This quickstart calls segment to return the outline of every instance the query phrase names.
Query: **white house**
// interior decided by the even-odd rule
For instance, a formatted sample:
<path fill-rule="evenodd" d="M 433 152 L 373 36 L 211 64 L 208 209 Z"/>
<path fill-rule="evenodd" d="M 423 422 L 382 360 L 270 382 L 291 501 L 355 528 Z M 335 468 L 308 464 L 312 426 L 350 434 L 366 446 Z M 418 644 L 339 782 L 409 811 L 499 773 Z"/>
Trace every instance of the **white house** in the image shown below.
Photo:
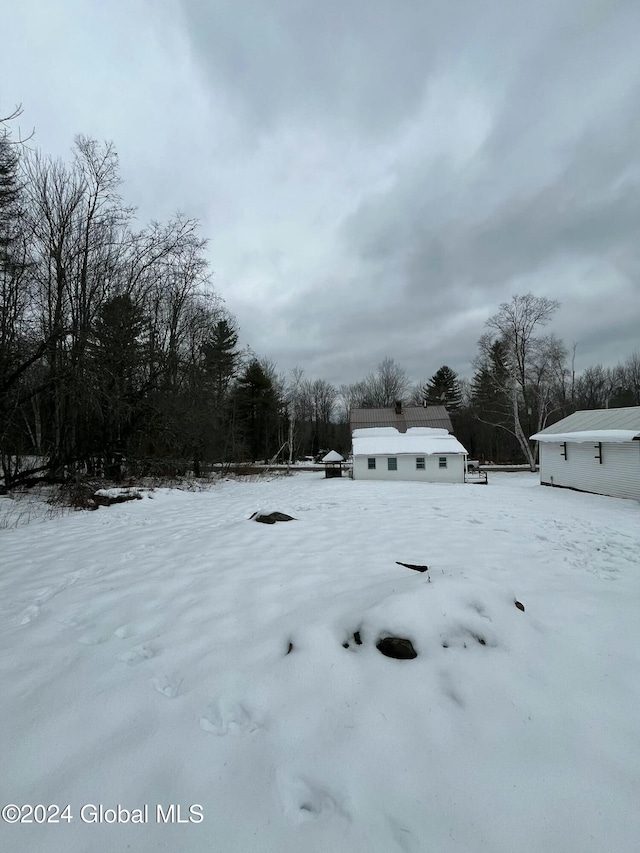
<path fill-rule="evenodd" d="M 569 488 L 610 496 L 640 499 L 640 406 L 634 407 L 576 412 L 531 437 L 539 442 L 540 458 L 540 484 Z"/>
<path fill-rule="evenodd" d="M 465 463 L 467 452 L 457 439 L 444 428 L 411 427 L 405 432 L 400 432 L 394 427 L 357 428 L 352 433 L 353 449 L 353 479 L 413 480 L 427 482 L 465 482 Z"/>

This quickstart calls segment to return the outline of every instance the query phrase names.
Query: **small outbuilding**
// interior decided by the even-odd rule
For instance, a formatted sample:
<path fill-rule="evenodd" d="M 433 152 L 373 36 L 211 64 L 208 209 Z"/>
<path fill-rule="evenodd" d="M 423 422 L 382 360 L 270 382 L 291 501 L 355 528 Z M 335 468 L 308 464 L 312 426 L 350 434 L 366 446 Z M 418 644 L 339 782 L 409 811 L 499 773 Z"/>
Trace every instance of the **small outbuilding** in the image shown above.
<path fill-rule="evenodd" d="M 414 427 L 403 433 L 392 427 L 354 429 L 353 435 L 353 479 L 410 480 L 428 482 L 464 483 L 467 451 L 455 437 L 442 428 Z"/>
<path fill-rule="evenodd" d="M 325 465 L 325 477 L 329 478 L 342 477 L 342 466 L 345 458 L 335 451 L 331 450 L 322 458 L 321 462 Z"/>
<path fill-rule="evenodd" d="M 616 497 L 640 499 L 640 406 L 626 408 L 578 411 L 530 437 L 539 442 L 540 480 L 542 485 L 556 486 Z"/>

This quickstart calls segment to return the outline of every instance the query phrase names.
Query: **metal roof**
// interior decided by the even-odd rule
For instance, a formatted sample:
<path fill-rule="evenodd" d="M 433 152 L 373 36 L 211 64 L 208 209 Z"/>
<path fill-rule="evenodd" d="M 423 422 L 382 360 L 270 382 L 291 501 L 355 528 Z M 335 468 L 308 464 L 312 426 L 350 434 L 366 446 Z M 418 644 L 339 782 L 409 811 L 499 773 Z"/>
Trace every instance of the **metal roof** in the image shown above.
<path fill-rule="evenodd" d="M 602 430 L 640 430 L 640 406 L 621 408 L 578 411 L 537 433 L 535 435 L 551 435 Z"/>
<path fill-rule="evenodd" d="M 350 415 L 350 427 L 352 432 L 356 429 L 379 427 L 395 427 L 400 433 L 405 433 L 409 427 L 428 427 L 445 429 L 452 433 L 452 425 L 450 417 L 444 406 L 403 406 L 400 414 L 396 413 L 395 406 L 384 408 L 362 408 L 352 409 Z"/>
<path fill-rule="evenodd" d="M 640 440 L 640 431 L 636 430 L 626 430 L 605 429 L 601 430 L 584 430 L 562 433 L 556 433 L 548 434 L 538 433 L 532 436 L 531 439 L 547 443 L 551 442 L 570 443 L 599 443 L 603 442 L 614 443 L 623 443 L 634 440 Z"/>

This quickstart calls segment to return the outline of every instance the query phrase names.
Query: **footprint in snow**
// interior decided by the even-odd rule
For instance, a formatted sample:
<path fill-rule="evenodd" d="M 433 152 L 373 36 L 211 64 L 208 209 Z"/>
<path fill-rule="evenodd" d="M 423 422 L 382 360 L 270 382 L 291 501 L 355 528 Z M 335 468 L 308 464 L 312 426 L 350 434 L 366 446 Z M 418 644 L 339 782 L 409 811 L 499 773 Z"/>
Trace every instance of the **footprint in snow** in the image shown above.
<path fill-rule="evenodd" d="M 469 608 L 476 612 L 480 616 L 491 622 L 491 617 L 487 614 L 485 606 L 481 603 L 477 601 L 473 600 L 469 600 L 468 603 Z"/>
<path fill-rule="evenodd" d="M 292 775 L 277 771 L 277 785 L 285 815 L 292 823 L 301 823 L 319 818 L 323 814 L 335 814 L 348 819 L 349 815 L 337 796 L 321 785 L 303 776 Z"/>
<path fill-rule="evenodd" d="M 20 625 L 26 625 L 30 623 L 40 615 L 40 607 L 36 603 L 25 608 L 21 615 L 19 622 Z"/>
<path fill-rule="evenodd" d="M 174 698 L 178 695 L 183 679 L 180 679 L 162 674 L 154 678 L 152 682 L 155 690 L 159 693 L 167 698 Z"/>
<path fill-rule="evenodd" d="M 65 591 L 70 586 L 74 584 L 77 578 L 72 574 L 67 574 L 59 584 L 52 586 L 44 587 L 38 591 L 37 596 L 34 600 L 34 605 L 41 605 L 46 603 L 56 596 Z"/>
<path fill-rule="evenodd" d="M 464 707 L 464 701 L 457 688 L 452 677 L 448 671 L 444 670 L 440 670 L 439 675 L 440 687 L 444 695 L 456 705 L 462 708 Z"/>
<path fill-rule="evenodd" d="M 201 717 L 199 723 L 203 731 L 215 734 L 219 736 L 242 732 L 253 733 L 263 727 L 263 723 L 256 718 L 247 708 L 244 704 L 225 699 L 218 699 L 210 704 L 205 715 Z"/>
<path fill-rule="evenodd" d="M 118 660 L 125 663 L 130 666 L 135 666 L 146 660 L 154 657 L 156 653 L 150 646 L 144 645 L 139 645 L 118 656 Z"/>

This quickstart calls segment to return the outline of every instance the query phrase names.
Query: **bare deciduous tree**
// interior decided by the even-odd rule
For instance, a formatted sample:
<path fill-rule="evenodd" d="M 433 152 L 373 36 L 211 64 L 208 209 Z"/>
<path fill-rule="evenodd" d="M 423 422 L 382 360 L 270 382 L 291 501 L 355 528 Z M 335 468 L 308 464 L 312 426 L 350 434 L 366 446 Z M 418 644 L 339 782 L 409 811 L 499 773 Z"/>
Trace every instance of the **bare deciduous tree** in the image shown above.
<path fill-rule="evenodd" d="M 302 411 L 302 399 L 301 391 L 304 371 L 301 367 L 295 366 L 290 372 L 290 376 L 285 391 L 285 396 L 288 424 L 288 433 L 287 437 L 288 449 L 288 465 L 294 464 L 298 424 Z"/>
<path fill-rule="evenodd" d="M 371 375 L 365 380 L 367 399 L 366 405 L 376 407 L 385 407 L 392 406 L 396 401 L 405 399 L 410 389 L 410 382 L 405 370 L 390 357 L 386 357 L 378 364 L 376 373 Z"/>
<path fill-rule="evenodd" d="M 512 296 L 511 301 L 500 306 L 500 310 L 486 321 L 488 331 L 479 340 L 479 355 L 475 367 L 489 382 L 492 378 L 506 386 L 496 389 L 496 400 L 508 402 L 509 410 L 500 412 L 502 418 L 492 422 L 514 435 L 531 469 L 535 471 L 537 447 L 529 441 L 529 436 L 543 427 L 552 407 L 552 390 L 564 368 L 566 352 L 563 344 L 553 336 L 538 336 L 540 328 L 546 326 L 559 306 L 557 301 L 529 294 Z M 502 372 L 492 369 L 492 360 L 495 356 L 495 345 L 498 340 L 501 345 Z"/>

